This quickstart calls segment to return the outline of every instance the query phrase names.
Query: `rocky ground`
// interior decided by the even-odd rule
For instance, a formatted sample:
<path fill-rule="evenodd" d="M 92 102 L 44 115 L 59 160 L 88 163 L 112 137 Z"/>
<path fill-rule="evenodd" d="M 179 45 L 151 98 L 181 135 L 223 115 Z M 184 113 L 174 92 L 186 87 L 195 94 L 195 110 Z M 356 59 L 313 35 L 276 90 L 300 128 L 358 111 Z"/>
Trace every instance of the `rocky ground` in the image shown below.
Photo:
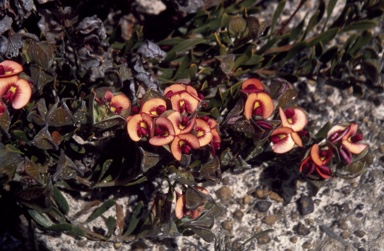
<path fill-rule="evenodd" d="M 335 250 L 364 250 L 377 251 L 384 250 L 384 223 L 381 219 L 384 215 L 384 143 L 384 93 L 368 93 L 362 98 L 354 97 L 346 90 L 341 90 L 328 86 L 319 86 L 304 79 L 302 83 L 296 83 L 296 87 L 300 90 L 298 104 L 306 110 L 312 123 L 320 127 L 329 121 L 333 124 L 344 121 L 356 121 L 364 134 L 364 141 L 370 145 L 374 160 L 361 177 L 349 180 L 337 178 L 332 179 L 323 186 L 316 195 L 313 195 L 313 189 L 307 181 L 296 181 L 297 189 L 291 201 L 287 205 L 279 195 L 269 189 L 264 178 L 273 175 L 266 165 L 255 166 L 239 175 L 224 171 L 222 184 L 207 187 L 215 199 L 219 201 L 226 210 L 216 221 L 213 230 L 217 237 L 222 250 L 321 250 L 326 251 Z M 196 237 L 181 237 L 160 241 L 142 240 L 129 244 L 96 242 L 84 240 L 77 240 L 67 235 L 53 236 L 42 234 L 39 237 L 50 250 L 186 250 L 214 250 L 215 244 L 206 242 Z M 155 14 L 163 8 L 160 1 L 141 0 L 137 2 L 139 8 Z M 75 205 L 72 215 L 83 207 L 84 202 L 75 200 L 68 195 L 66 196 Z M 126 204 L 126 199 L 121 199 L 120 204 Z M 292 6 L 300 1 L 293 1 Z M 341 7 L 344 1 L 339 1 Z M 273 11 L 273 4 L 269 11 Z M 251 237 L 255 237 L 246 243 Z"/>

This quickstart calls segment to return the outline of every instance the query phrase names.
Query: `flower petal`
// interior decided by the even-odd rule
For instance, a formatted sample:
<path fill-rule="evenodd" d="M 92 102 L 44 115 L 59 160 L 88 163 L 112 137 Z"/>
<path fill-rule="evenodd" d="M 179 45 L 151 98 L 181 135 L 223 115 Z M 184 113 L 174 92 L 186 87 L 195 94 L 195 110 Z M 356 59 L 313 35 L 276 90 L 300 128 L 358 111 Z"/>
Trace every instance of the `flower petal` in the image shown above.
<path fill-rule="evenodd" d="M 196 119 L 195 127 L 194 129 L 200 145 L 200 147 L 204 146 L 210 143 L 213 137 L 212 132 L 211 134 L 211 129 L 208 123 L 201 119 Z"/>
<path fill-rule="evenodd" d="M 359 154 L 363 151 L 368 147 L 368 144 L 356 143 L 351 142 L 348 140 L 342 140 L 342 145 L 350 151 L 351 153 L 355 154 Z"/>
<path fill-rule="evenodd" d="M 181 113 L 186 112 L 190 114 L 191 114 L 195 112 L 199 104 L 200 103 L 198 99 L 194 98 L 192 95 L 187 92 L 184 92 L 174 95 L 170 98 L 172 106 L 172 109 L 180 112 Z"/>
<path fill-rule="evenodd" d="M 317 166 L 323 166 L 329 162 L 332 157 L 332 149 L 327 147 L 325 150 L 326 151 L 326 156 L 320 156 L 320 149 L 318 144 L 314 144 L 311 148 L 310 153 L 310 155 L 312 159 Z"/>
<path fill-rule="evenodd" d="M 166 145 L 170 143 L 174 140 L 175 134 L 174 128 L 172 122 L 168 119 L 164 117 L 158 117 L 155 121 L 155 123 L 156 125 L 161 127 L 161 131 L 162 130 L 166 131 L 166 135 L 156 135 L 156 131 L 155 130 L 155 134 L 149 141 L 149 143 L 156 146 L 161 146 Z"/>
<path fill-rule="evenodd" d="M 183 218 L 184 214 L 185 197 L 186 196 L 180 195 L 182 196 L 179 196 L 176 202 L 175 207 L 175 214 L 176 218 L 180 219 Z"/>
<path fill-rule="evenodd" d="M 264 90 L 264 86 L 260 80 L 255 78 L 251 78 L 247 80 L 245 80 L 242 84 L 242 85 L 241 89 L 246 92 L 250 93 L 263 91 Z"/>
<path fill-rule="evenodd" d="M 1 67 L 3 72 L 0 72 L 0 78 L 6 78 L 17 75 L 21 72 L 23 71 L 23 67 L 18 63 L 10 60 L 6 60 L 0 63 L 0 69 Z"/>
<path fill-rule="evenodd" d="M 110 103 L 111 107 L 113 107 L 117 110 L 120 115 L 121 111 L 124 111 L 130 108 L 131 104 L 131 103 L 128 97 L 127 97 L 123 94 L 120 94 L 113 96 Z"/>
<path fill-rule="evenodd" d="M 272 149 L 274 152 L 279 154 L 288 152 L 289 151 L 294 147 L 295 143 L 291 137 L 292 129 L 287 127 L 280 127 L 276 129 L 271 133 L 271 141 L 273 142 Z"/>
<path fill-rule="evenodd" d="M 181 147 L 185 144 L 194 149 L 198 149 L 200 147 L 198 139 L 194 135 L 187 133 L 189 134 L 185 134 L 177 135 L 171 144 L 171 151 L 173 155 L 176 160 L 181 160 L 182 154 L 182 152 Z"/>
<path fill-rule="evenodd" d="M 140 112 L 148 114 L 152 117 L 157 117 L 162 114 L 159 111 L 158 107 L 163 106 L 165 109 L 166 107 L 166 102 L 164 99 L 158 98 L 154 98 L 147 100 L 142 106 Z"/>
<path fill-rule="evenodd" d="M 350 128 L 345 126 L 339 125 L 335 125 L 329 130 L 327 134 L 327 138 L 333 143 L 337 142 L 338 141 L 343 137 L 345 136 L 349 129 Z"/>
<path fill-rule="evenodd" d="M 32 93 L 32 89 L 29 83 L 29 82 L 24 79 L 18 79 L 16 83 L 15 83 L 17 88 L 14 100 L 12 101 L 12 105 L 14 109 L 20 109 L 24 107 L 29 101 L 31 97 Z"/>
<path fill-rule="evenodd" d="M 280 107 L 279 108 L 279 112 L 282 123 L 283 126 L 292 128 L 295 132 L 297 132 L 301 130 L 305 127 L 308 122 L 307 116 L 304 110 L 298 107 L 290 108 L 293 112 L 293 116 L 289 118 L 286 115 L 285 111 Z"/>
<path fill-rule="evenodd" d="M 147 136 L 151 137 L 153 134 L 153 119 L 147 114 L 143 113 L 139 114 L 133 115 L 129 120 L 127 124 L 127 130 L 130 137 L 133 141 L 139 141 L 142 137 Z M 144 135 L 143 131 L 145 130 L 147 133 L 147 135 Z"/>
<path fill-rule="evenodd" d="M 196 117 L 194 116 L 190 117 L 184 116 L 184 117 L 177 111 L 173 111 L 175 112 L 170 113 L 167 117 L 172 123 L 174 127 L 175 133 L 175 135 L 183 134 L 188 133 L 193 129 L 193 127 L 195 124 Z M 188 120 L 185 125 L 185 122 L 181 121 L 184 119 L 182 118 L 188 118 Z"/>
<path fill-rule="evenodd" d="M 267 93 L 261 92 L 259 93 L 251 93 L 247 98 L 244 108 L 244 116 L 245 116 L 247 120 L 249 120 L 255 112 L 256 108 L 257 110 L 258 115 L 262 116 L 265 119 L 271 116 L 274 110 L 274 107 L 273 102 L 271 98 Z"/>

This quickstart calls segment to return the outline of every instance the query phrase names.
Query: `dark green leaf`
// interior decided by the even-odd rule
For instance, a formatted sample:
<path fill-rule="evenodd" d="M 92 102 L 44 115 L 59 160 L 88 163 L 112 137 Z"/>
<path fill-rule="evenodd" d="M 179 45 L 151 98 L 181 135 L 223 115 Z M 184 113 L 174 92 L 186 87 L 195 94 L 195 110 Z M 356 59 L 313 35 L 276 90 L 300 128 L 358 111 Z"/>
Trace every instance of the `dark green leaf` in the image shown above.
<path fill-rule="evenodd" d="M 84 171 L 79 169 L 75 163 L 66 155 L 63 149 L 61 149 L 60 153 L 60 157 L 57 166 L 56 171 L 53 176 L 53 180 L 55 181 L 60 180 L 67 180 L 74 179 L 77 175 L 78 173 L 83 176 L 84 172 L 83 174 Z"/>
<path fill-rule="evenodd" d="M 195 210 L 200 206 L 204 205 L 207 201 L 207 199 L 205 195 L 194 187 L 188 187 L 185 193 L 186 203 L 185 202 L 185 207 L 189 210 Z"/>
<path fill-rule="evenodd" d="M 141 147 L 139 147 L 142 156 L 141 161 L 141 169 L 143 172 L 147 172 L 150 168 L 154 167 L 160 161 L 161 157 L 159 154 L 153 153 L 146 151 Z"/>
<path fill-rule="evenodd" d="M 40 225 L 45 228 L 47 228 L 53 225 L 54 224 L 45 214 L 41 213 L 38 211 L 33 209 L 29 209 L 28 212 L 28 213 L 33 219 L 35 221 Z"/>
<path fill-rule="evenodd" d="M 317 139 L 319 139 L 326 138 L 328 132 L 331 128 L 331 126 L 330 122 L 328 122 L 313 136 Z"/>
<path fill-rule="evenodd" d="M 342 32 L 344 32 L 352 30 L 365 30 L 374 28 L 377 26 L 377 22 L 376 22 L 372 20 L 359 20 L 354 22 L 353 22 L 346 26 L 342 29 Z"/>
<path fill-rule="evenodd" d="M 353 45 L 349 50 L 349 53 L 352 55 L 354 55 L 355 52 L 362 48 L 366 45 L 371 41 L 373 36 L 371 31 L 367 31 L 369 30 L 365 31 L 357 38 L 357 39 Z"/>
<path fill-rule="evenodd" d="M 193 228 L 193 232 L 199 236 L 204 240 L 207 242 L 213 242 L 215 240 L 215 236 L 210 230 L 201 228 Z"/>
<path fill-rule="evenodd" d="M 105 221 L 108 231 L 108 234 L 106 235 L 111 236 L 113 234 L 116 227 L 116 220 L 113 216 L 109 216 Z"/>
<path fill-rule="evenodd" d="M 35 209 L 41 212 L 47 212 L 51 210 L 52 206 L 52 204 L 50 198 L 52 191 L 52 183 L 50 180 L 45 186 L 43 185 L 37 185 L 28 187 L 16 193 L 16 194 L 22 201 L 25 205 L 33 209 Z"/>
<path fill-rule="evenodd" d="M 199 171 L 200 176 L 204 178 L 213 180 L 218 181 L 221 179 L 221 173 L 220 162 L 217 156 L 215 158 L 202 165 Z"/>
<path fill-rule="evenodd" d="M 62 212 L 66 215 L 68 214 L 69 210 L 69 205 L 67 201 L 60 191 L 56 186 L 53 186 L 52 193 L 52 195 L 57 205 L 61 212 Z"/>
<path fill-rule="evenodd" d="M 49 126 L 59 127 L 69 125 L 73 125 L 74 123 L 73 115 L 72 114 L 65 102 L 62 102 L 60 106 L 57 102 L 50 110 L 47 117 L 47 122 Z"/>
<path fill-rule="evenodd" d="M 102 166 L 100 175 L 98 181 L 99 182 L 101 181 L 105 174 L 107 172 L 111 165 L 113 161 L 113 159 L 110 159 L 106 160 L 103 164 L 103 166 Z"/>
<path fill-rule="evenodd" d="M 77 237 L 81 237 L 85 236 L 86 232 L 81 228 L 77 226 L 67 223 L 60 223 L 62 224 L 57 224 L 50 226 L 46 228 L 48 230 L 60 232 L 65 232 L 73 236 Z"/>
<path fill-rule="evenodd" d="M 51 44 L 50 45 L 47 41 L 37 42 L 33 42 L 35 41 L 31 42 L 28 48 L 28 55 L 31 60 L 41 67 L 47 69 L 52 65 L 54 56 L 53 53 L 53 48 Z"/>
<path fill-rule="evenodd" d="M 125 233 L 124 232 L 124 236 L 127 236 L 133 233 L 141 219 L 142 213 L 143 213 L 144 203 L 141 201 L 137 203 L 135 208 L 130 219 L 129 224 Z"/>
<path fill-rule="evenodd" d="M 327 20 L 331 15 L 337 2 L 337 0 L 330 0 L 328 1 L 327 10 Z"/>
<path fill-rule="evenodd" d="M 312 38 L 307 39 L 306 42 L 308 43 L 308 47 L 311 47 L 321 42 L 324 44 L 326 44 L 334 38 L 339 31 L 339 29 L 337 26 L 336 28 L 332 28 Z"/>
<path fill-rule="evenodd" d="M 40 172 L 36 164 L 26 157 L 23 164 L 23 167 L 26 173 L 36 181 L 40 184 L 44 183 L 43 182 L 42 179 L 40 175 Z"/>
<path fill-rule="evenodd" d="M 163 60 L 166 62 L 170 61 L 170 60 L 174 59 L 177 53 L 181 53 L 187 50 L 188 49 L 190 49 L 199 44 L 206 42 L 206 39 L 204 38 L 191 38 L 182 41 L 176 45 L 169 51 L 167 53 L 167 57 Z"/>
<path fill-rule="evenodd" d="M 100 216 L 107 211 L 113 206 L 115 205 L 115 201 L 111 199 L 105 202 L 99 207 L 93 211 L 89 217 L 87 218 L 86 223 L 88 223 L 92 221 Z"/>
<path fill-rule="evenodd" d="M 2 131 L 8 132 L 8 129 L 9 131 L 11 121 L 10 120 L 10 115 L 8 109 L 6 109 L 0 116 L 0 129 L 4 130 Z"/>
<path fill-rule="evenodd" d="M 271 34 L 274 30 L 274 28 L 277 21 L 280 17 L 284 9 L 286 2 L 286 0 L 281 0 L 277 6 L 272 18 L 271 25 Z"/>

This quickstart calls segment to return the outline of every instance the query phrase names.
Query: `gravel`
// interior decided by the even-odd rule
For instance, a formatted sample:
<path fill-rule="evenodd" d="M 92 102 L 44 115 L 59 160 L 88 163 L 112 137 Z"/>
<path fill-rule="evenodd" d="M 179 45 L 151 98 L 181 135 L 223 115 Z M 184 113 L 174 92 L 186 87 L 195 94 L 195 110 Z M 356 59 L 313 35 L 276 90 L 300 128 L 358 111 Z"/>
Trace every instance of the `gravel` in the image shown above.
<path fill-rule="evenodd" d="M 211 195 L 225 206 L 226 210 L 216 221 L 213 229 L 223 250 L 318 250 L 322 251 L 337 250 L 384 250 L 384 221 L 380 220 L 384 215 L 384 133 L 382 129 L 384 121 L 384 95 L 379 93 L 369 94 L 361 99 L 350 95 L 347 90 L 341 90 L 326 86 L 318 86 L 312 82 L 309 89 L 299 97 L 299 105 L 306 110 L 312 123 L 320 127 L 328 121 L 335 123 L 346 121 L 356 121 L 364 133 L 365 142 L 369 143 L 374 157 L 374 162 L 361 177 L 353 179 L 332 179 L 323 186 L 315 196 L 311 196 L 312 192 L 307 182 L 296 181 L 297 189 L 290 202 L 285 204 L 282 198 L 276 193 L 265 188 L 260 178 L 267 167 L 263 165 L 254 167 L 240 174 L 223 173 L 224 186 L 220 184 L 207 187 Z M 63 234 L 59 236 L 50 236 L 43 234 L 38 237 L 44 241 L 51 250 L 175 250 L 214 250 L 214 244 L 206 242 L 196 236 L 184 237 L 160 241 L 140 240 L 131 245 L 107 242 L 96 242 L 83 239 L 78 240 Z M 77 201 L 66 193 L 67 198 L 74 207 L 72 214 L 83 208 L 85 202 Z M 265 18 L 274 11 L 275 3 L 266 8 Z M 145 8 L 150 1 L 137 1 L 139 8 Z M 299 1 L 286 1 L 292 7 L 287 10 L 293 10 Z M 307 1 L 306 9 L 311 9 L 316 1 Z M 124 205 L 128 204 L 128 198 L 122 198 L 119 204 Z M 344 1 L 338 1 L 337 8 L 342 8 Z M 299 89 L 301 82 L 294 85 Z M 251 238 L 245 245 L 241 245 Z M 147 11 L 153 11 L 148 7 Z M 285 14 L 289 16 L 290 11 Z"/>

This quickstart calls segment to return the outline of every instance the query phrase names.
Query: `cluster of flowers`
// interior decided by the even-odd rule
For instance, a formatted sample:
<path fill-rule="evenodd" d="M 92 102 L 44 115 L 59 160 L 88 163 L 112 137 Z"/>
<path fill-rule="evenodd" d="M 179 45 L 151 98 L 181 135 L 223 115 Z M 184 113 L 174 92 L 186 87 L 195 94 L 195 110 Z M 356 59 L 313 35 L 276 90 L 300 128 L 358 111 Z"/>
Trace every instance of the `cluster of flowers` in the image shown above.
<path fill-rule="evenodd" d="M 131 102 L 129 98 L 123 94 L 122 93 L 114 94 L 109 90 L 106 90 L 104 97 L 100 98 L 96 97 L 95 98 L 96 101 L 99 106 L 104 106 L 106 109 L 106 113 L 110 113 L 119 115 L 124 116 L 129 114 L 129 111 L 131 107 Z M 95 96 L 97 96 L 96 93 Z M 103 114 L 106 115 L 108 114 Z"/>
<path fill-rule="evenodd" d="M 198 117 L 197 113 L 201 104 L 203 97 L 197 93 L 196 89 L 189 85 L 179 84 L 174 84 L 164 89 L 164 98 L 160 97 L 156 97 L 141 101 L 140 108 L 136 107 L 132 107 L 132 115 L 128 117 L 127 130 L 130 137 L 133 141 L 148 140 L 151 145 L 156 146 L 168 146 L 173 156 L 177 160 L 181 160 L 183 154 L 187 154 L 191 153 L 192 149 L 197 149 L 210 144 L 213 155 L 220 146 L 221 139 L 217 128 L 218 122 L 215 120 L 206 116 Z"/>
<path fill-rule="evenodd" d="M 302 143 L 301 136 L 306 134 L 304 128 L 308 121 L 307 116 L 304 110 L 298 107 L 288 107 L 284 108 L 279 107 L 279 113 L 281 121 L 281 126 L 273 130 L 270 135 L 270 140 L 272 143 L 272 150 L 276 153 L 280 154 L 285 153 L 291 150 L 296 146 L 303 147 Z M 245 101 L 244 110 L 244 115 L 247 120 L 251 119 L 259 126 L 264 129 L 270 130 L 274 127 L 266 120 L 272 116 L 275 109 L 273 100 L 266 91 L 263 84 L 259 79 L 252 78 L 243 82 L 241 88 L 243 92 L 247 93 L 247 97 Z"/>
<path fill-rule="evenodd" d="M 359 143 L 363 138 L 362 134 L 358 130 L 358 126 L 355 122 L 348 125 L 336 125 L 329 130 L 326 140 L 318 144 L 312 145 L 308 155 L 302 162 L 300 166 L 300 172 L 304 172 L 308 175 L 315 173 L 322 178 L 327 179 L 332 176 L 331 167 L 331 161 L 336 152 L 346 164 L 350 164 L 352 160 L 353 155 L 358 155 L 368 148 L 368 144 Z"/>
<path fill-rule="evenodd" d="M 298 107 L 279 108 L 279 114 L 281 122 L 280 127 L 274 128 L 267 120 L 273 115 L 275 109 L 273 101 L 269 94 L 266 91 L 261 81 L 252 77 L 242 83 L 242 91 L 247 94 L 244 107 L 244 115 L 246 119 L 256 123 L 260 127 L 267 130 L 272 130 L 269 137 L 274 152 L 279 154 L 286 153 L 293 149 L 295 146 L 302 147 L 303 145 L 301 137 L 308 134 L 308 131 L 304 129 L 308 122 L 308 119 L 305 111 Z M 369 146 L 366 144 L 359 143 L 363 138 L 361 133 L 358 133 L 358 125 L 354 123 L 346 125 L 336 125 L 330 129 L 327 135 L 327 139 L 318 144 L 316 143 L 312 145 L 306 156 L 302 161 L 300 167 L 300 172 L 304 172 L 308 175 L 317 173 L 319 177 L 326 179 L 330 178 L 332 174 L 330 166 L 332 158 L 335 156 L 336 152 L 346 164 L 350 164 L 353 156 L 361 153 Z"/>
<path fill-rule="evenodd" d="M 6 103 L 11 103 L 14 109 L 20 109 L 24 107 L 29 101 L 31 97 L 32 93 L 32 89 L 28 81 L 17 76 L 23 71 L 23 67 L 15 61 L 6 60 L 0 63 L 0 116 L 4 113 L 6 109 Z"/>

